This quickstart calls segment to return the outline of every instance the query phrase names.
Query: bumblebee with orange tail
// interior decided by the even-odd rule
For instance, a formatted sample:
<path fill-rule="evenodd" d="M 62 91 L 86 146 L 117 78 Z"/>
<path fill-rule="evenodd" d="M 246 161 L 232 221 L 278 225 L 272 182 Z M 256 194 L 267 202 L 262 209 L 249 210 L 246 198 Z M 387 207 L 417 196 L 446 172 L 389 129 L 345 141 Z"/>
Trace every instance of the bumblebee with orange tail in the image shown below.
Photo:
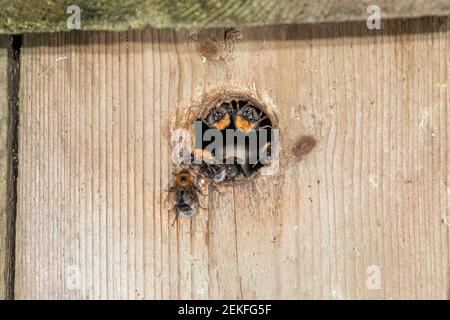
<path fill-rule="evenodd" d="M 267 116 L 263 116 L 263 111 L 259 110 L 252 105 L 248 103 L 246 105 L 238 110 L 234 119 L 234 124 L 237 129 L 243 131 L 244 133 L 248 133 L 252 130 L 256 130 L 262 128 L 270 128 L 270 126 L 266 126 L 260 127 L 261 122 L 267 119 Z"/>
<path fill-rule="evenodd" d="M 212 110 L 212 111 L 206 118 L 206 123 L 209 127 L 214 128 L 220 130 L 224 130 L 229 127 L 232 123 L 233 114 L 233 110 L 232 106 L 228 103 L 224 102 L 218 107 Z"/>
<path fill-rule="evenodd" d="M 193 217 L 197 213 L 198 207 L 204 208 L 200 205 L 199 198 L 199 194 L 203 194 L 202 193 L 195 180 L 193 175 L 187 170 L 182 170 L 176 174 L 175 179 L 175 185 L 170 188 L 168 192 L 174 195 L 172 202 L 176 215 L 174 222 L 171 224 L 173 225 L 179 216 L 188 217 Z"/>

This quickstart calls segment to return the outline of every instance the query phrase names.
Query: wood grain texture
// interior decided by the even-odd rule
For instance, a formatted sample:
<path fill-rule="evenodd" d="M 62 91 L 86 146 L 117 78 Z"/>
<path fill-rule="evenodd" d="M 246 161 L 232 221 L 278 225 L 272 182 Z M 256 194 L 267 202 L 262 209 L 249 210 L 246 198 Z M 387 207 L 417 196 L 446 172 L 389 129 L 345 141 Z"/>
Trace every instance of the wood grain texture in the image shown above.
<path fill-rule="evenodd" d="M 17 232 L 16 298 L 94 298 L 149 299 L 197 298 L 341 299 L 360 298 L 448 299 L 450 286 L 449 233 L 450 173 L 449 169 L 450 125 L 448 84 L 450 80 L 450 24 L 446 18 L 385 22 L 381 31 L 368 31 L 363 23 L 250 28 L 225 33 L 222 29 L 194 32 L 149 29 L 119 33 L 64 33 L 25 37 L 22 58 L 23 107 L 21 112 Z M 173 216 L 163 199 L 172 180 L 171 133 L 193 113 L 202 96 L 214 91 L 238 89 L 250 93 L 277 114 L 281 142 L 280 169 L 276 176 L 262 176 L 252 182 L 210 193 L 204 200 L 208 210 L 202 210 L 194 219 L 181 219 L 171 228 Z M 294 144 L 303 135 L 313 135 L 319 142 L 312 152 L 299 160 L 290 153 Z M 205 40 L 217 50 L 205 50 Z M 379 288 L 374 281 L 379 270 Z"/>
<path fill-rule="evenodd" d="M 8 238 L 9 232 L 7 214 L 7 203 L 8 199 L 7 184 L 8 160 L 7 133 L 8 135 L 8 79 L 8 51 L 9 37 L 4 36 L 0 36 L 0 300 L 3 300 L 7 298 L 7 276 L 10 264 L 9 254 L 7 249 L 8 245 Z"/>

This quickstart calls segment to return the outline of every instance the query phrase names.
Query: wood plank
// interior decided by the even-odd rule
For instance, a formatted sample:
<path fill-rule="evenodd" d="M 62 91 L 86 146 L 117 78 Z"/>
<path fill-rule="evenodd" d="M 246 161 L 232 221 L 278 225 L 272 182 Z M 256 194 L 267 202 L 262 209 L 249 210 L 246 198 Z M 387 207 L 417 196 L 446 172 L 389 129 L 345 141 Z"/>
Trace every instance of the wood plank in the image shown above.
<path fill-rule="evenodd" d="M 211 298 L 338 299 L 361 298 L 448 299 L 450 285 L 449 234 L 450 173 L 448 163 L 450 140 L 449 93 L 450 67 L 449 54 L 450 25 L 447 18 L 430 18 L 414 20 L 385 22 L 381 31 L 368 31 L 364 23 L 290 26 L 239 29 L 225 35 L 222 29 L 203 31 L 144 30 L 121 33 L 65 33 L 25 36 L 22 63 L 23 111 L 21 115 L 17 235 L 16 296 L 20 298 L 115 298 L 128 299 Z M 237 89 L 251 94 L 276 113 L 281 139 L 280 169 L 275 176 L 263 176 L 245 184 L 210 192 L 205 200 L 208 210 L 203 210 L 193 219 L 181 219 L 171 228 L 172 216 L 163 200 L 172 180 L 171 133 L 189 122 L 206 93 Z M 299 159 L 292 153 L 293 144 L 303 135 L 314 135 L 318 143 L 311 153 Z"/>
<path fill-rule="evenodd" d="M 0 36 L 0 300 L 8 299 L 10 290 L 8 290 L 9 280 L 10 278 L 9 273 L 11 264 L 9 251 L 8 238 L 10 234 L 7 211 L 8 195 L 7 187 L 8 175 L 8 148 L 7 144 L 8 128 L 8 53 L 9 37 L 5 36 Z"/>

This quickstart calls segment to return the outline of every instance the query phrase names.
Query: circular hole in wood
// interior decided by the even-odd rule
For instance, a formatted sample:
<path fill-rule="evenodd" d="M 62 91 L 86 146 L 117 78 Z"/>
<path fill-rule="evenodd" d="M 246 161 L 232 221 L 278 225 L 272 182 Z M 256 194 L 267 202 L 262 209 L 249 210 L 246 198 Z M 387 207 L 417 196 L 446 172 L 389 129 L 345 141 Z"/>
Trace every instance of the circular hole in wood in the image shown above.
<path fill-rule="evenodd" d="M 211 183 L 217 185 L 243 181 L 251 177 L 265 166 L 270 165 L 271 161 L 274 142 L 274 122 L 264 107 L 254 99 L 243 95 L 224 95 L 205 107 L 204 112 L 194 123 L 195 139 L 195 147 L 192 159 L 191 168 L 200 176 Z"/>

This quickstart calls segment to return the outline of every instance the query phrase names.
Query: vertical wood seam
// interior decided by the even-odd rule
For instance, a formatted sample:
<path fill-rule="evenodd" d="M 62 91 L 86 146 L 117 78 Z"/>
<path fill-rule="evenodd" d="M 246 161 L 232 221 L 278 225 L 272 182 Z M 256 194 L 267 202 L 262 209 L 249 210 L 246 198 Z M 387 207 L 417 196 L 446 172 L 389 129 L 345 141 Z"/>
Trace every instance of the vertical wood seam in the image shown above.
<path fill-rule="evenodd" d="M 18 35 L 12 35 L 8 49 L 7 67 L 8 71 L 7 96 L 8 100 L 7 141 L 7 148 L 8 152 L 7 161 L 7 193 L 6 216 L 7 229 L 6 242 L 6 266 L 5 271 L 6 299 L 10 300 L 14 300 L 15 268 L 15 238 L 16 216 L 17 194 L 18 156 L 18 135 L 19 113 L 20 68 L 20 52 L 22 44 L 22 36 Z"/>

